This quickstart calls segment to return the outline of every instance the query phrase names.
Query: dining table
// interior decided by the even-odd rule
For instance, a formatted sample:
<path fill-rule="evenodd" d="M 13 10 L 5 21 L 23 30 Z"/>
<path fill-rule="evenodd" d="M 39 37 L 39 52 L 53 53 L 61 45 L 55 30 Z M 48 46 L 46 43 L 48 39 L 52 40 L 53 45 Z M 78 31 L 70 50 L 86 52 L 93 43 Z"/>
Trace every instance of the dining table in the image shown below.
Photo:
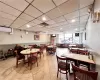
<path fill-rule="evenodd" d="M 87 64 L 88 64 L 88 68 L 90 71 L 91 65 L 95 65 L 96 64 L 94 60 L 90 59 L 89 59 L 88 55 L 84 55 L 80 54 L 72 53 L 66 48 L 57 48 L 56 52 L 56 56 L 57 55 L 60 57 L 65 57 L 69 60 L 73 60 L 76 61 L 75 65 L 77 65 L 77 62 L 83 62 Z"/>
<path fill-rule="evenodd" d="M 34 48 L 30 49 L 22 50 L 20 53 L 24 55 L 25 55 L 25 63 L 28 63 L 28 58 L 31 54 L 35 54 L 40 51 L 40 49 Z"/>

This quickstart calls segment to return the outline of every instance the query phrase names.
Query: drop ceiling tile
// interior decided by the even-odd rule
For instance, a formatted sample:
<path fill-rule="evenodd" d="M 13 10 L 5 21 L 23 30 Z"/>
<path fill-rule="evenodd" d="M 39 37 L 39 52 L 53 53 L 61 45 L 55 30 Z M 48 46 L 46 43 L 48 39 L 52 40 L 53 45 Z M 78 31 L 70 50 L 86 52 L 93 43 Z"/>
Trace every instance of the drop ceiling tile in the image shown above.
<path fill-rule="evenodd" d="M 0 0 L 3 2 L 21 11 L 23 11 L 28 5 L 28 3 L 24 0 Z"/>
<path fill-rule="evenodd" d="M 0 12 L 0 16 L 8 19 L 15 20 L 17 18 L 15 16 L 2 12 Z"/>
<path fill-rule="evenodd" d="M 69 0 L 53 0 L 57 6 Z"/>
<path fill-rule="evenodd" d="M 89 15 L 88 11 L 88 7 L 80 9 L 80 16 L 85 15 Z"/>
<path fill-rule="evenodd" d="M 1 17 L 0 18 L 0 25 L 9 27 L 9 26 L 13 21 L 12 20 Z"/>
<path fill-rule="evenodd" d="M 77 11 L 64 15 L 66 19 L 72 19 L 78 17 L 79 17 L 79 11 Z"/>
<path fill-rule="evenodd" d="M 54 8 L 55 6 L 52 1 L 53 0 L 34 0 L 33 4 L 32 2 L 33 6 L 34 6 L 40 10 L 41 11 L 45 13 L 46 12 Z"/>
<path fill-rule="evenodd" d="M 25 14 L 26 13 L 34 17 L 37 17 L 43 14 L 38 10 L 32 6 L 31 5 L 25 10 Z"/>
<path fill-rule="evenodd" d="M 64 17 L 62 16 L 60 17 L 59 17 L 53 20 L 56 22 L 61 22 L 66 21 Z"/>
<path fill-rule="evenodd" d="M 32 21 L 36 24 L 39 24 L 43 22 L 37 19 L 36 19 Z"/>
<path fill-rule="evenodd" d="M 33 20 L 34 18 L 24 13 L 22 13 L 19 18 L 29 21 Z"/>
<path fill-rule="evenodd" d="M 49 25 L 54 24 L 56 23 L 54 20 L 51 20 L 46 22 L 46 23 L 51 24 Z"/>
<path fill-rule="evenodd" d="M 18 18 L 11 26 L 11 27 L 16 28 L 18 28 L 27 23 L 28 22 L 20 18 Z"/>
<path fill-rule="evenodd" d="M 92 2 L 95 0 L 80 0 L 80 8 L 82 8 L 87 6 L 94 3 Z"/>
<path fill-rule="evenodd" d="M 44 22 L 51 20 L 50 19 L 48 16 L 44 15 L 43 15 L 38 18 L 37 19 Z M 47 20 L 43 21 L 43 17 L 47 18 L 45 19 Z"/>
<path fill-rule="evenodd" d="M 64 22 L 58 23 L 59 26 L 66 25 L 68 25 L 68 22 L 66 21 Z"/>
<path fill-rule="evenodd" d="M 59 6 L 58 7 L 62 13 L 64 15 L 68 13 L 72 12 L 76 10 L 78 10 L 78 0 L 70 0 L 68 1 L 63 4 Z"/>
<path fill-rule="evenodd" d="M 83 15 L 85 16 L 81 16 L 80 19 L 81 20 L 88 20 L 89 15 Z"/>
<path fill-rule="evenodd" d="M 72 23 L 72 24 L 78 21 L 79 21 L 79 17 L 76 18 L 68 19 L 68 23 Z M 72 20 L 75 20 L 75 22 L 72 22 Z"/>
<path fill-rule="evenodd" d="M 2 11 L 13 15 L 16 16 L 20 15 L 21 12 L 8 6 L 2 3 L 0 3 L 0 11 Z"/>
<path fill-rule="evenodd" d="M 49 19 L 53 19 L 58 17 L 62 15 L 59 11 L 58 8 L 56 8 L 52 10 L 45 14 L 51 18 Z"/>
<path fill-rule="evenodd" d="M 33 0 L 25 0 L 31 3 Z"/>

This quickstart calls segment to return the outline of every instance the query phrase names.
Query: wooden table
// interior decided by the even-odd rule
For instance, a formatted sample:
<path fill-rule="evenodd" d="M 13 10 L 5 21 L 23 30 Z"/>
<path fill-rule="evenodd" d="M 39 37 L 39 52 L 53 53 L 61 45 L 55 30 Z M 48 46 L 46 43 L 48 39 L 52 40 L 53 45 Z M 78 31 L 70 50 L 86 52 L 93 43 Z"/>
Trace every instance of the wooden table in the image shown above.
<path fill-rule="evenodd" d="M 90 71 L 90 65 L 93 64 L 95 64 L 95 61 L 90 59 L 89 59 L 87 55 L 83 55 L 79 54 L 70 53 L 68 49 L 67 48 L 63 49 L 59 48 L 56 50 L 56 54 L 61 57 L 66 57 L 70 60 L 80 61 L 88 64 L 89 65 L 88 69 L 89 68 Z"/>
<path fill-rule="evenodd" d="M 41 50 L 39 49 L 33 48 L 35 49 L 28 49 L 21 51 L 21 54 L 26 55 L 30 55 L 31 53 L 35 53 Z"/>

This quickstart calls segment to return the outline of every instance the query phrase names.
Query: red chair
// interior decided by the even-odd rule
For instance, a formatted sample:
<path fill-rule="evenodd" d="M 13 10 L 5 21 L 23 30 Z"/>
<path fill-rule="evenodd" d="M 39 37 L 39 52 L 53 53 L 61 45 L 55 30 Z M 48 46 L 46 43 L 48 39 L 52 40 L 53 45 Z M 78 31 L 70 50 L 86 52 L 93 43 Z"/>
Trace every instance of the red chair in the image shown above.
<path fill-rule="evenodd" d="M 90 55 L 89 54 L 88 50 L 84 50 L 78 49 L 78 54 L 86 55 Z"/>
<path fill-rule="evenodd" d="M 37 55 L 38 57 L 37 53 L 31 53 L 29 58 L 28 59 L 28 66 L 30 66 L 30 71 L 32 68 L 32 64 L 33 64 L 37 63 L 37 67 L 38 65 L 38 59 Z"/>
<path fill-rule="evenodd" d="M 78 53 L 78 49 L 70 49 L 71 54 L 72 53 L 76 53 L 77 54 Z"/>
<path fill-rule="evenodd" d="M 20 55 L 16 52 L 15 51 L 16 55 L 16 67 L 18 67 L 18 63 L 22 61 L 25 63 L 25 56 L 24 55 Z"/>
<path fill-rule="evenodd" d="M 72 65 L 74 76 L 74 80 L 97 80 L 98 72 L 84 71 L 86 70 L 80 69 L 80 68 L 73 65 Z"/>
<path fill-rule="evenodd" d="M 57 78 L 59 73 L 59 72 L 63 74 L 67 74 L 66 75 L 67 80 L 68 80 L 68 78 L 67 73 L 70 72 L 70 64 L 67 63 L 67 58 L 63 57 L 65 58 L 58 57 L 56 54 L 57 59 L 58 69 L 57 74 Z M 66 72 L 63 72 L 64 71 Z"/>

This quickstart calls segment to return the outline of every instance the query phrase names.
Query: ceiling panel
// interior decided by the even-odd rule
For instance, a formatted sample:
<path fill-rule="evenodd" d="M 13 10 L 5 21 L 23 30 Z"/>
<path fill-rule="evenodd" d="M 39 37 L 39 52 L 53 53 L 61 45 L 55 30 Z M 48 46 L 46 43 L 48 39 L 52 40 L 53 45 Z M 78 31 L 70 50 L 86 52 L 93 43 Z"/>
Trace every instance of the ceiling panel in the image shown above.
<path fill-rule="evenodd" d="M 28 1 L 30 3 L 34 0 L 25 0 Z"/>
<path fill-rule="evenodd" d="M 4 26 L 8 26 L 9 28 L 9 26 L 12 22 L 12 20 L 6 18 L 0 17 L 0 25 Z"/>
<path fill-rule="evenodd" d="M 20 27 L 26 23 L 28 22 L 24 20 L 19 18 L 10 26 L 14 28 L 19 28 Z"/>
<path fill-rule="evenodd" d="M 29 21 L 33 20 L 34 18 L 24 13 L 22 13 L 19 18 Z"/>
<path fill-rule="evenodd" d="M 88 20 L 89 15 L 83 15 L 85 16 L 81 16 L 80 19 L 81 20 Z"/>
<path fill-rule="evenodd" d="M 79 17 L 76 18 L 68 19 L 68 23 L 71 23 L 72 24 L 78 21 L 79 21 Z M 75 22 L 72 22 L 72 20 L 75 20 Z"/>
<path fill-rule="evenodd" d="M 32 21 L 36 24 L 39 24 L 43 22 L 37 19 L 36 19 Z"/>
<path fill-rule="evenodd" d="M 54 20 L 51 20 L 46 22 L 46 23 L 51 24 L 49 25 L 54 24 L 56 23 Z"/>
<path fill-rule="evenodd" d="M 62 15 L 59 11 L 58 8 L 56 8 L 52 10 L 45 14 L 51 18 L 49 19 L 53 19 L 58 17 Z"/>
<path fill-rule="evenodd" d="M 43 12 L 45 13 L 46 12 L 54 8 L 55 6 L 52 1 L 53 0 L 34 0 L 34 2 L 32 4 L 37 8 Z"/>
<path fill-rule="evenodd" d="M 31 5 L 25 10 L 25 14 L 26 13 L 34 17 L 37 17 L 43 14 L 38 10 L 32 6 Z"/>
<path fill-rule="evenodd" d="M 80 8 L 82 8 L 87 6 L 94 3 L 92 2 L 95 0 L 80 0 Z"/>
<path fill-rule="evenodd" d="M 18 16 L 21 12 L 10 7 L 2 3 L 0 3 L 0 11 L 2 11 L 13 15 Z"/>
<path fill-rule="evenodd" d="M 53 0 L 57 6 L 69 0 Z"/>
<path fill-rule="evenodd" d="M 64 22 L 58 23 L 59 26 L 66 25 L 68 25 L 68 22 L 66 21 Z"/>
<path fill-rule="evenodd" d="M 6 13 L 2 12 L 0 12 L 0 16 L 6 18 L 13 20 L 17 19 L 16 18 L 16 17 Z"/>
<path fill-rule="evenodd" d="M 39 18 L 36 18 L 42 21 L 43 21 L 44 16 L 46 19 L 44 22 L 51 20 L 50 19 L 48 16 L 44 15 L 40 16 Z"/>
<path fill-rule="evenodd" d="M 66 13 L 74 12 L 72 11 L 78 10 L 78 0 L 70 0 L 66 2 L 65 3 L 58 7 L 64 16 Z"/>
<path fill-rule="evenodd" d="M 79 11 L 77 11 L 64 15 L 66 19 L 72 19 L 78 17 L 79 17 Z"/>
<path fill-rule="evenodd" d="M 28 3 L 24 0 L 0 0 L 3 2 L 19 10 L 23 11 L 28 5 Z"/>
<path fill-rule="evenodd" d="M 62 16 L 60 17 L 59 17 L 53 20 L 56 22 L 61 22 L 66 21 L 64 17 Z"/>
<path fill-rule="evenodd" d="M 90 8 L 86 7 L 81 9 L 80 10 L 80 16 L 85 15 L 89 15 L 88 10 Z"/>

